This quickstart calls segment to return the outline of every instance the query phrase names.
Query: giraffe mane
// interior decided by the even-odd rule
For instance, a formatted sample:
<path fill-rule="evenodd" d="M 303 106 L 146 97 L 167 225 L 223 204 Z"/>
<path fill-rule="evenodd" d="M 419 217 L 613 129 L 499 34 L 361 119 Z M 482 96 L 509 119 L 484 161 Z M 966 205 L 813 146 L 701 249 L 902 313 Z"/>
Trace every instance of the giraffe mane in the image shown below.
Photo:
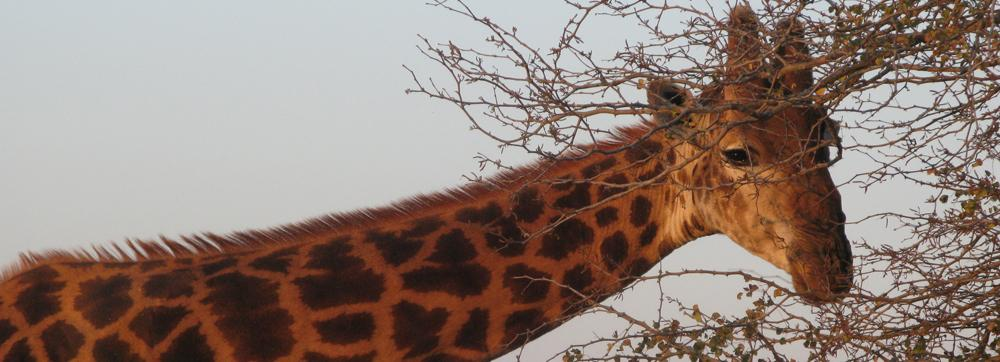
<path fill-rule="evenodd" d="M 15 262 L 0 270 L 0 281 L 5 281 L 40 264 L 66 262 L 73 263 L 134 263 L 192 256 L 210 256 L 252 250 L 259 247 L 298 243 L 304 239 L 338 231 L 347 231 L 388 221 L 417 216 L 505 190 L 510 190 L 528 183 L 546 172 L 563 170 L 570 167 L 570 163 L 544 159 L 503 171 L 483 180 L 463 185 L 449 187 L 441 191 L 410 196 L 383 206 L 357 209 L 351 211 L 331 213 L 301 221 L 268 228 L 237 231 L 222 235 L 208 232 L 180 236 L 178 240 L 162 236 L 155 240 L 127 239 L 123 242 L 114 242 L 67 250 L 50 250 L 39 252 L 23 252 Z M 644 120 L 637 124 L 614 129 L 608 138 L 570 152 L 567 157 L 581 157 L 591 152 L 598 151 L 606 153 L 620 151 L 639 138 L 646 137 L 656 127 L 652 122 Z"/>

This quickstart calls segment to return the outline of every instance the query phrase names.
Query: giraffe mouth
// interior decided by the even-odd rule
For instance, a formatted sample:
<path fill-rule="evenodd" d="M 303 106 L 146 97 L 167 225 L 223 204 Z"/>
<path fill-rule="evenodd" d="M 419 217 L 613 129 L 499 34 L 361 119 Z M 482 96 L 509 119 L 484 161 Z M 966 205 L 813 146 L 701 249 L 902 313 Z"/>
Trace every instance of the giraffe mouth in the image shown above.
<path fill-rule="evenodd" d="M 794 288 L 803 298 L 807 302 L 811 304 L 818 304 L 839 301 L 851 290 L 853 279 L 853 272 L 852 257 L 849 243 L 841 228 L 835 235 L 831 247 L 813 251 L 792 252 L 795 256 L 792 261 L 789 272 L 792 276 Z"/>
<path fill-rule="evenodd" d="M 842 300 L 851 289 L 850 276 L 834 276 L 832 279 L 838 280 L 830 283 L 823 282 L 813 283 L 796 278 L 793 276 L 793 283 L 797 293 L 802 297 L 805 302 L 816 305 L 821 304 L 835 302 Z"/>

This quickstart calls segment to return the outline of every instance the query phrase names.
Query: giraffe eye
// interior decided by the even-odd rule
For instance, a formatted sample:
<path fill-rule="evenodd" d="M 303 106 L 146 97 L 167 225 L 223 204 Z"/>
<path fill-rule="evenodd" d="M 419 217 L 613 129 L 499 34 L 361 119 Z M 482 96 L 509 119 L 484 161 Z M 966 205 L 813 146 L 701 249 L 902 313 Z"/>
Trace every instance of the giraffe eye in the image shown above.
<path fill-rule="evenodd" d="M 724 150 L 722 154 L 726 162 L 734 166 L 741 167 L 751 166 L 751 161 L 749 153 L 746 149 L 740 148 L 735 148 L 733 149 Z"/>

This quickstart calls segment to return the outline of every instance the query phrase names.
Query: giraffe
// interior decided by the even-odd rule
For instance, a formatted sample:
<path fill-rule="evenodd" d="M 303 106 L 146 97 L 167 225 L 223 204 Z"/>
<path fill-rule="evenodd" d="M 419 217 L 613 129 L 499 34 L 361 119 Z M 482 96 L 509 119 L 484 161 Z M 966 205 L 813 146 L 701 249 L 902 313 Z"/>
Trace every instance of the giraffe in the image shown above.
<path fill-rule="evenodd" d="M 792 94 L 812 88 L 811 70 L 801 65 L 781 73 L 781 64 L 807 64 L 809 59 L 798 21 L 788 18 L 777 27 L 789 39 L 778 46 L 774 62 L 763 64 L 761 27 L 750 8 L 739 6 L 730 11 L 724 81 L 695 98 L 688 90 L 661 78 L 646 86 L 652 117 L 620 130 L 616 138 L 593 145 L 589 156 L 539 162 L 459 189 L 407 199 L 392 206 L 331 215 L 281 227 L 223 235 L 207 234 L 153 242 L 135 241 L 95 249 L 96 257 L 66 251 L 27 255 L 0 282 L 0 354 L 4 360 L 195 361 L 229 360 L 252 361 L 461 361 L 489 359 L 514 349 L 627 286 L 678 247 L 705 235 L 724 233 L 743 248 L 788 272 L 798 293 L 811 302 L 828 302 L 847 292 L 852 281 L 850 245 L 845 235 L 840 197 L 826 167 L 830 155 L 819 143 L 832 127 L 821 108 L 807 103 L 785 107 L 749 123 L 752 111 L 735 106 L 711 113 L 687 112 L 701 105 L 737 105 L 748 99 L 762 99 L 775 89 Z M 740 183 L 751 175 L 766 182 Z"/>

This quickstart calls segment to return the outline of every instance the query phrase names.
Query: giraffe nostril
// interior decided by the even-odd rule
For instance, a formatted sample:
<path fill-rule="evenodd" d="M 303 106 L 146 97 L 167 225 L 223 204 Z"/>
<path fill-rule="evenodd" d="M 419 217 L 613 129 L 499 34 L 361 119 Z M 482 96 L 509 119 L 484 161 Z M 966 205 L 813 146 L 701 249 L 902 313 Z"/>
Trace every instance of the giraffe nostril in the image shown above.
<path fill-rule="evenodd" d="M 836 211 L 834 221 L 838 223 L 838 224 L 842 224 L 846 222 L 846 215 L 841 211 Z"/>

